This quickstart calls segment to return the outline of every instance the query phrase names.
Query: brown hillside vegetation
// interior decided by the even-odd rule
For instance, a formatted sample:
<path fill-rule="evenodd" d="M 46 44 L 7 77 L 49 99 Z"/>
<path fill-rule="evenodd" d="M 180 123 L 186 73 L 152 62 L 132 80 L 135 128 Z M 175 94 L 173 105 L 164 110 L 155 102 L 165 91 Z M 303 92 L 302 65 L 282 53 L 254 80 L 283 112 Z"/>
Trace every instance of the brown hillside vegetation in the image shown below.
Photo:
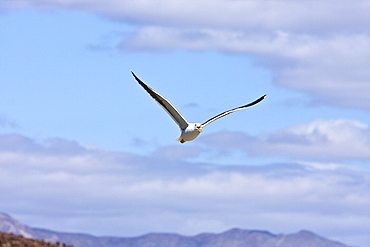
<path fill-rule="evenodd" d="M 0 233 L 0 247 L 72 247 L 71 245 L 67 245 L 60 243 L 49 243 L 44 241 L 38 240 L 28 239 L 21 236 L 17 236 L 12 234 L 4 233 Z"/>

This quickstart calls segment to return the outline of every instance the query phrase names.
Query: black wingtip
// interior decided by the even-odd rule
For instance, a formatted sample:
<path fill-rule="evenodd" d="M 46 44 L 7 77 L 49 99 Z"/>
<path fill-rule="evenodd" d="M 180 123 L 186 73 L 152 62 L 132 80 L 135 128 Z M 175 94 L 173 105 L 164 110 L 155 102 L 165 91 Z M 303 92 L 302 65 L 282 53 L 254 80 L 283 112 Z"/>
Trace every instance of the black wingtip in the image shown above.
<path fill-rule="evenodd" d="M 266 94 L 262 96 L 254 102 L 258 103 L 266 98 L 267 95 Z"/>
<path fill-rule="evenodd" d="M 133 76 L 136 80 L 137 82 L 142 83 L 143 83 L 136 75 L 132 70 L 130 70 Z"/>
<path fill-rule="evenodd" d="M 258 99 L 251 104 L 256 104 L 260 102 L 265 99 L 267 95 L 266 94 L 262 96 Z"/>
<path fill-rule="evenodd" d="M 266 94 L 262 96 L 256 100 L 251 103 L 247 104 L 248 105 L 243 106 L 243 108 L 252 106 L 260 102 L 266 98 L 264 97 L 268 96 Z"/>

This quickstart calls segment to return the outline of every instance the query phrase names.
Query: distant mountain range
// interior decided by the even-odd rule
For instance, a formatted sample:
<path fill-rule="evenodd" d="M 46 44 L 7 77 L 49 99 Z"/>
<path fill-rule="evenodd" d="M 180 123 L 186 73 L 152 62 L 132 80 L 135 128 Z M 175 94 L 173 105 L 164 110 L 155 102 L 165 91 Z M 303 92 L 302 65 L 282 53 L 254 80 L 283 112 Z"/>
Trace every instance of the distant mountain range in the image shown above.
<path fill-rule="evenodd" d="M 0 232 L 10 233 L 28 238 L 42 240 L 49 242 L 56 242 L 63 243 L 77 247 L 348 247 L 350 246 L 323 238 L 311 232 L 304 230 L 297 233 L 285 235 L 281 234 L 277 235 L 272 234 L 266 231 L 247 230 L 239 229 L 232 229 L 222 233 L 217 234 L 205 233 L 193 236 L 185 236 L 177 234 L 152 233 L 137 237 L 126 238 L 118 237 L 97 237 L 87 234 L 65 233 L 29 227 L 22 224 L 6 214 L 0 213 Z"/>

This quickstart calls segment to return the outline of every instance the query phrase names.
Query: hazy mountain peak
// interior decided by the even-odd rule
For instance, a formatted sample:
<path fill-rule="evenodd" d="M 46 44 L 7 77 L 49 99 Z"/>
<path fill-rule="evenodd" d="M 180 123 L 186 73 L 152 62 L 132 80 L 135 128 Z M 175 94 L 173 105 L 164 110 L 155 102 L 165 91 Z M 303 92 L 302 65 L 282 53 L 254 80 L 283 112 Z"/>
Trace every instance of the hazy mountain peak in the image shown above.
<path fill-rule="evenodd" d="M 30 230 L 27 226 L 22 225 L 21 223 L 17 221 L 7 214 L 3 213 L 0 213 L 0 232 L 8 233 L 12 233 L 14 234 L 23 236 L 28 238 L 32 238 L 32 234 L 29 233 L 29 229 Z"/>

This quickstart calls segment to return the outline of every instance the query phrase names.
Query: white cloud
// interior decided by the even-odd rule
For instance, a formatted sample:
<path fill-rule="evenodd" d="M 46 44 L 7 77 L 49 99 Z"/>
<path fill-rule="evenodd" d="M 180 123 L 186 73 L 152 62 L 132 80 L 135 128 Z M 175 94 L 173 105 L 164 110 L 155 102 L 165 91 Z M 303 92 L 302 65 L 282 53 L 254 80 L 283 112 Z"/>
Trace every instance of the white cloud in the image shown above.
<path fill-rule="evenodd" d="M 120 48 L 127 50 L 167 50 L 176 49 L 199 50 L 216 50 L 230 53 L 242 53 L 255 56 L 256 60 L 273 70 L 276 83 L 283 86 L 309 92 L 317 102 L 343 107 L 353 107 L 369 110 L 370 73 L 368 69 L 370 65 L 370 35 L 368 28 L 370 21 L 370 4 L 367 0 L 317 1 L 228 1 L 224 0 L 188 1 L 150 1 L 146 0 L 132 1 L 121 1 L 53 0 L 49 1 L 29 0 L 0 1 L 1 9 L 10 10 L 27 8 L 48 9 L 53 8 L 76 9 L 96 13 L 112 19 L 137 25 L 137 29 L 128 36 L 123 36 Z"/>
<path fill-rule="evenodd" d="M 233 53 L 243 53 L 252 55 L 275 72 L 276 83 L 291 88 L 308 92 L 315 96 L 316 101 L 343 107 L 357 107 L 370 110 L 370 96 L 366 92 L 370 90 L 370 73 L 368 69 L 370 62 L 370 36 L 364 33 L 350 34 L 339 34 L 324 36 L 311 34 L 291 33 L 283 31 L 259 32 L 211 29 L 182 29 L 170 27 L 147 26 L 139 29 L 121 44 L 121 48 L 130 49 L 164 50 L 173 49 L 204 50 L 218 50 Z"/>
<path fill-rule="evenodd" d="M 202 140 L 209 145 L 213 145 L 217 146 L 218 143 L 222 143 L 222 145 L 243 150 L 251 154 L 262 156 L 284 156 L 316 160 L 331 160 L 366 159 L 370 159 L 370 129 L 368 125 L 357 120 L 341 119 L 320 119 L 312 122 L 284 129 L 254 137 L 241 132 L 225 132 L 217 134 L 205 136 Z"/>
<path fill-rule="evenodd" d="M 174 1 L 168 0 L 152 0 L 122 1 L 109 0 L 105 1 L 97 0 L 50 0 L 46 1 L 40 0 L 15 0 L 11 1 L 1 1 L 1 7 L 9 9 L 36 8 L 47 7 L 77 9 L 103 14 L 112 18 L 148 25 L 153 24 L 161 26 L 200 27 L 211 28 L 269 30 L 287 30 L 304 32 L 308 31 L 335 32 L 339 30 L 367 30 L 367 23 L 370 19 L 368 12 L 370 7 L 367 0 L 358 0 L 354 2 L 349 0 L 335 1 L 296 1 L 292 0 L 284 1 L 249 1 L 237 0 L 231 2 L 227 0 L 213 0 L 193 1 L 178 0 Z"/>
<path fill-rule="evenodd" d="M 2 192 L 2 200 L 8 203 L 1 205 L 1 210 L 20 218 L 32 219 L 25 224 L 67 231 L 83 231 L 97 234 L 122 235 L 135 235 L 155 231 L 177 232 L 185 234 L 193 234 L 206 231 L 222 231 L 235 226 L 256 229 L 266 229 L 277 233 L 284 232 L 293 232 L 305 228 L 325 236 L 339 238 L 340 232 L 346 231 L 349 237 L 353 234 L 365 234 L 363 230 L 369 228 L 370 216 L 366 206 L 370 204 L 370 175 L 368 171 L 354 169 L 342 164 L 311 163 L 307 162 L 257 166 L 217 166 L 205 163 L 194 163 L 182 160 L 183 154 L 174 149 L 175 159 L 159 153 L 168 154 L 172 147 L 160 150 L 147 157 L 111 152 L 84 146 L 77 143 L 63 140 L 51 140 L 39 143 L 23 136 L 0 136 L 2 147 L 0 153 L 0 188 Z M 335 122 L 342 131 L 350 133 L 354 125 L 360 129 L 366 128 L 362 123 Z M 298 127 L 290 131 L 300 133 L 314 133 L 315 129 L 311 123 L 311 129 Z M 321 124 L 317 129 L 332 127 Z M 187 152 L 193 154 L 194 150 L 190 148 Z"/>

